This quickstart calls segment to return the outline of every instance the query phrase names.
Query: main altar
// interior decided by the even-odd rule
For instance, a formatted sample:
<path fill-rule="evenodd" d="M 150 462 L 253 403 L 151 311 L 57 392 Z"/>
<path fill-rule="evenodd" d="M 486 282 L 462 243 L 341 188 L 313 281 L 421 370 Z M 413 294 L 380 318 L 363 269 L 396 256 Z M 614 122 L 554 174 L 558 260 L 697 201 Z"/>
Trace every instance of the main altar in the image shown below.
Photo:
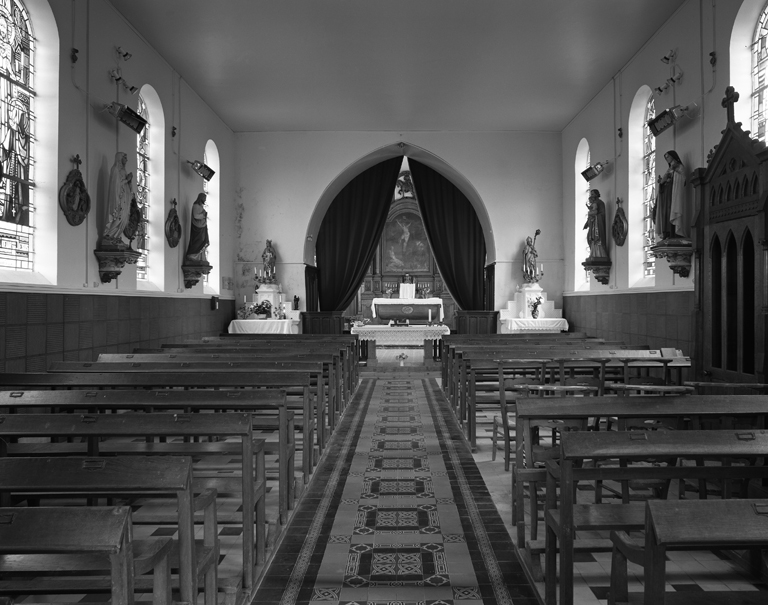
<path fill-rule="evenodd" d="M 436 344 L 445 335 L 450 334 L 450 328 L 444 325 L 419 325 L 399 326 L 377 325 L 364 325 L 362 326 L 352 326 L 351 334 L 357 335 L 359 340 L 367 342 L 368 358 L 369 362 L 376 359 L 376 345 L 423 345 L 425 362 L 437 356 L 439 349 Z"/>
<path fill-rule="evenodd" d="M 420 323 L 443 322 L 444 318 L 443 302 L 441 298 L 432 297 L 423 299 L 411 298 L 373 298 L 371 306 L 372 317 L 382 320 L 407 320 L 412 323 L 416 322 Z"/>

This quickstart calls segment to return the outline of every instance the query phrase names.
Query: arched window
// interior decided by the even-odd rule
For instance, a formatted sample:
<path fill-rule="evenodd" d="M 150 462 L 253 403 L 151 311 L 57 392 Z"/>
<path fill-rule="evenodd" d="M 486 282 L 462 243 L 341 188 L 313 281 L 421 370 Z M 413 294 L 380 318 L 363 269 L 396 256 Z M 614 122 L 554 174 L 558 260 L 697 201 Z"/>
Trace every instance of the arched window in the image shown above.
<path fill-rule="evenodd" d="M 761 12 L 754 31 L 752 45 L 752 79 L 751 102 L 751 135 L 763 142 L 766 138 L 766 94 L 768 90 L 768 83 L 766 71 L 768 64 L 768 5 L 766 5 Z"/>
<path fill-rule="evenodd" d="M 582 139 L 577 148 L 574 166 L 574 245 L 573 252 L 574 256 L 573 275 L 575 291 L 588 289 L 589 283 L 588 275 L 581 264 L 590 254 L 583 228 L 587 218 L 587 209 L 586 204 L 589 194 L 590 186 L 589 182 L 585 182 L 582 172 L 590 166 L 591 156 L 589 144 L 586 139 Z"/>
<path fill-rule="evenodd" d="M 648 121 L 656 117 L 654 98 L 651 93 L 648 98 L 645 108 L 643 130 L 643 231 L 644 237 L 643 242 L 643 264 L 644 268 L 643 275 L 652 278 L 655 274 L 655 258 L 651 251 L 651 247 L 655 242 L 653 216 L 653 210 L 656 199 L 656 149 L 655 138 L 648 126 Z"/>
<path fill-rule="evenodd" d="M 207 254 L 209 262 L 213 267 L 204 284 L 204 292 L 211 294 L 219 294 L 220 288 L 220 243 L 221 239 L 220 224 L 220 159 L 218 149 L 214 141 L 208 140 L 204 152 L 204 163 L 214 170 L 215 174 L 210 181 L 203 180 L 203 190 L 206 194 L 207 200 L 206 204 L 208 213 L 207 222 L 210 243 Z"/>
<path fill-rule="evenodd" d="M 4 178 L 0 182 L 0 267 L 8 269 L 33 271 L 34 267 L 34 238 L 35 216 L 34 182 L 35 100 L 34 65 L 35 42 L 29 17 L 25 7 L 19 0 L 0 0 L 0 161 Z"/>
<path fill-rule="evenodd" d="M 149 122 L 137 139 L 137 161 L 136 184 L 137 200 L 141 207 L 144 221 L 142 231 L 137 237 L 137 249 L 143 253 L 137 264 L 137 289 L 150 291 L 163 291 L 165 282 L 165 253 L 166 249 L 164 232 L 165 214 L 167 210 L 164 203 L 165 195 L 165 173 L 164 169 L 165 141 L 163 134 L 165 130 L 164 111 L 159 95 L 150 84 L 143 84 L 138 95 L 137 111 Z"/>
<path fill-rule="evenodd" d="M 149 228 L 150 178 L 150 131 L 151 127 L 149 111 L 145 101 L 142 96 L 138 94 L 137 113 L 148 122 L 145 127 L 137 137 L 137 160 L 136 191 L 137 201 L 141 209 L 143 221 L 138 233 L 136 247 L 141 254 L 136 264 L 138 280 L 148 280 L 148 273 L 149 239 L 148 232 Z"/>

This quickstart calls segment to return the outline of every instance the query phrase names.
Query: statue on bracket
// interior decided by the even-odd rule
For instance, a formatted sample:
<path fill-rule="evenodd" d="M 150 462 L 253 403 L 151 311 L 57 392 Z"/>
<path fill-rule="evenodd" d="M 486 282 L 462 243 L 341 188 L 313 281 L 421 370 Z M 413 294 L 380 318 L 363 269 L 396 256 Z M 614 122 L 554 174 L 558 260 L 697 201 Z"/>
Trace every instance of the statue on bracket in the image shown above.
<path fill-rule="evenodd" d="M 535 247 L 535 242 L 538 235 L 541 234 L 541 229 L 537 229 L 532 239 L 529 235 L 526 239 L 526 242 L 523 253 L 523 275 L 526 283 L 537 283 L 543 274 L 539 271 L 537 271 L 537 262 L 538 254 Z"/>
<path fill-rule="evenodd" d="M 209 274 L 212 268 L 207 259 L 207 249 L 210 244 L 207 225 L 207 212 L 205 208 L 205 204 L 207 197 L 205 193 L 201 192 L 193 204 L 191 211 L 191 222 L 187 249 L 182 267 L 186 288 L 191 288 L 199 282 L 203 275 Z"/>
<path fill-rule="evenodd" d="M 99 261 L 99 272 L 102 283 L 108 283 L 120 275 L 125 264 L 135 264 L 140 256 L 139 252 L 132 249 L 130 243 L 139 231 L 142 221 L 141 212 L 132 190 L 132 173 L 126 172 L 127 156 L 124 152 L 116 152 L 115 161 L 110 171 L 109 183 L 107 195 L 106 222 L 100 244 L 94 252 Z M 123 237 L 128 237 L 128 243 Z"/>
<path fill-rule="evenodd" d="M 271 283 L 267 280 L 275 281 L 275 275 L 276 253 L 271 240 L 267 238 L 266 242 L 266 246 L 262 254 L 263 268 L 263 276 L 266 283 Z"/>
<path fill-rule="evenodd" d="M 106 224 L 103 232 L 102 247 L 107 246 L 119 249 L 129 249 L 130 247 L 123 238 L 124 232 L 130 221 L 131 204 L 133 196 L 132 184 L 133 174 L 126 171 L 127 154 L 123 152 L 116 152 L 115 161 L 110 172 L 107 201 Z"/>
<path fill-rule="evenodd" d="M 176 208 L 177 202 L 174 197 L 171 201 L 171 208 L 169 211 L 165 224 L 165 233 L 166 239 L 170 247 L 174 248 L 178 245 L 181 238 L 182 229 Z"/>
<path fill-rule="evenodd" d="M 91 201 L 83 179 L 82 174 L 79 168 L 82 161 L 78 153 L 72 160 L 76 167 L 69 173 L 64 184 L 61 188 L 59 194 L 59 204 L 69 224 L 73 226 L 80 225 L 89 213 L 91 206 Z"/>
<path fill-rule="evenodd" d="M 588 215 L 584 228 L 588 231 L 586 237 L 590 252 L 589 256 L 582 264 L 587 272 L 592 272 L 596 280 L 604 285 L 608 285 L 610 269 L 612 264 L 607 252 L 606 225 L 606 215 L 605 204 L 600 198 L 600 192 L 596 189 L 591 189 L 587 203 Z"/>
<path fill-rule="evenodd" d="M 654 209 L 654 222 L 657 241 L 676 238 L 690 238 L 690 228 L 686 220 L 685 193 L 684 189 L 685 185 L 684 168 L 679 156 L 674 150 L 670 150 L 663 155 L 668 163 L 668 168 L 664 175 L 658 175 L 658 193 L 656 205 Z"/>

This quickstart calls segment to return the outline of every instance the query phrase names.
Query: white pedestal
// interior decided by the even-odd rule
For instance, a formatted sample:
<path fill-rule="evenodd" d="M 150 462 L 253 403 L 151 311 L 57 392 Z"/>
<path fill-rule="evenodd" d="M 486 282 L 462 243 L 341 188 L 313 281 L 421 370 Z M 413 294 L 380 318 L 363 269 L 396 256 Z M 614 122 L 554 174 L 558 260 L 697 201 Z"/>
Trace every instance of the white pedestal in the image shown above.
<path fill-rule="evenodd" d="M 536 283 L 527 283 L 519 290 L 515 294 L 514 300 L 508 301 L 506 309 L 502 309 L 499 316 L 501 333 L 507 333 L 512 332 L 511 319 L 532 320 L 530 303 L 540 296 L 542 300 L 539 310 L 539 314 L 538 319 L 562 319 L 562 310 L 554 308 L 554 302 L 547 300 L 547 293 Z"/>

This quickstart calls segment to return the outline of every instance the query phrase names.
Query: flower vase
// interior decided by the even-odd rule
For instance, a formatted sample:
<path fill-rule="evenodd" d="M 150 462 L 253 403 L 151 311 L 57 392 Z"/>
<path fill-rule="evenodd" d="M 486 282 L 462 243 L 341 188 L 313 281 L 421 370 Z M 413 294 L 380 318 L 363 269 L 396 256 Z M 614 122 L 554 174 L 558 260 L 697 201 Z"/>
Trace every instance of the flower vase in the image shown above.
<path fill-rule="evenodd" d="M 532 310 L 531 315 L 533 319 L 538 319 L 539 316 L 539 312 L 538 308 Z"/>

